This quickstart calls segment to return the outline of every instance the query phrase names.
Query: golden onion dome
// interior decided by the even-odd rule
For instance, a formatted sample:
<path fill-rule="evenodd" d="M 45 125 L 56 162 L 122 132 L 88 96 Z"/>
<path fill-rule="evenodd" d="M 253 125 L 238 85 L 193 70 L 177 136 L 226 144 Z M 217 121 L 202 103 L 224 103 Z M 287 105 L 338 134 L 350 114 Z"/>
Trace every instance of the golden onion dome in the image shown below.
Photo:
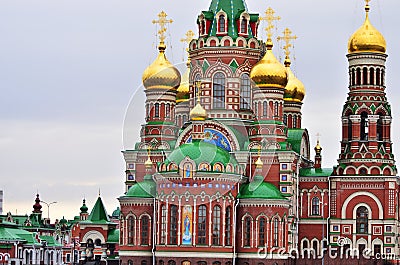
<path fill-rule="evenodd" d="M 364 52 L 369 52 L 386 53 L 386 42 L 383 36 L 370 22 L 368 14 L 370 9 L 369 5 L 366 5 L 365 8 L 366 14 L 366 18 L 364 24 L 353 34 L 349 40 L 348 45 L 348 51 L 351 55 L 353 53 Z"/>
<path fill-rule="evenodd" d="M 160 43 L 159 48 L 159 53 L 157 57 L 153 63 L 148 67 L 146 69 L 143 74 L 142 78 L 143 84 L 146 89 L 176 89 L 180 85 L 181 77 L 179 70 L 172 65 L 168 60 L 165 55 L 165 51 L 166 47 L 164 43 Z"/>
<path fill-rule="evenodd" d="M 184 102 L 188 101 L 190 96 L 190 87 L 189 83 L 190 67 L 190 63 L 188 60 L 187 67 L 187 68 L 185 72 L 182 76 L 181 80 L 180 85 L 177 89 L 176 101 L 177 103 Z"/>
<path fill-rule="evenodd" d="M 319 140 L 317 140 L 317 144 L 314 149 L 317 154 L 320 154 L 322 150 L 322 146 L 321 148 Z"/>
<path fill-rule="evenodd" d="M 255 162 L 256 168 L 262 168 L 263 167 L 263 163 L 260 158 L 259 156 L 258 158 Z"/>
<path fill-rule="evenodd" d="M 144 164 L 146 168 L 150 168 L 154 165 L 153 164 L 151 160 L 149 155 L 148 158 L 145 162 Z"/>
<path fill-rule="evenodd" d="M 288 75 L 288 82 L 285 88 L 284 96 L 284 100 L 287 101 L 295 101 L 300 102 L 304 99 L 305 95 L 305 87 L 303 83 L 295 76 L 291 70 L 290 65 L 290 60 L 286 58 L 285 63 L 286 68 Z"/>
<path fill-rule="evenodd" d="M 200 103 L 198 102 L 195 107 L 191 110 L 189 115 L 191 120 L 194 121 L 203 121 L 207 118 L 207 114 L 206 110 L 202 107 Z"/>
<path fill-rule="evenodd" d="M 260 87 L 269 87 L 284 88 L 287 84 L 288 80 L 288 76 L 285 67 L 277 60 L 272 51 L 272 43 L 269 39 L 267 42 L 267 50 L 265 54 L 261 60 L 253 67 L 250 73 L 250 78 Z"/>

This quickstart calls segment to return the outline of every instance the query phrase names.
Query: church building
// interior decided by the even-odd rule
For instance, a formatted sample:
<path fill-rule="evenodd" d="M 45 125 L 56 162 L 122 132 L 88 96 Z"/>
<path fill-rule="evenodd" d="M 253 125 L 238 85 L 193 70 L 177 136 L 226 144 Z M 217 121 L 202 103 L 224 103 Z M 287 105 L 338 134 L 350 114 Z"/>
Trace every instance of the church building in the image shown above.
<path fill-rule="evenodd" d="M 290 48 L 295 37 L 288 28 L 278 39 L 284 42 L 285 61 L 279 61 L 272 51 L 278 36 L 273 36 L 274 21 L 278 18 L 270 7 L 263 17 L 248 10 L 245 0 L 211 0 L 209 10 L 199 12 L 196 20 L 198 28 L 197 39 L 189 31 L 187 71 L 183 75 L 167 60 L 166 25 L 172 22 L 164 11 L 158 15 L 159 33 L 158 57 L 144 72 L 142 77 L 145 94 L 145 121 L 140 130 L 140 142 L 123 152 L 125 163 L 125 193 L 119 197 L 120 209 L 119 257 L 122 264 L 161 265 L 233 265 L 292 264 L 293 259 L 301 259 L 305 253 L 324 258 L 328 248 L 357 249 L 371 257 L 382 253 L 399 255 L 398 240 L 399 218 L 399 181 L 392 151 L 391 130 L 391 108 L 385 93 L 386 42 L 381 33 L 373 27 L 368 17 L 370 6 L 367 0 L 365 22 L 351 37 L 348 44 L 349 80 L 349 94 L 343 108 L 341 149 L 337 165 L 327 169 L 321 168 L 322 148 L 318 140 L 312 154 L 309 133 L 302 125 L 302 108 L 305 91 L 304 85 L 291 71 Z M 262 19 L 268 24 L 266 42 L 259 38 L 259 26 Z"/>

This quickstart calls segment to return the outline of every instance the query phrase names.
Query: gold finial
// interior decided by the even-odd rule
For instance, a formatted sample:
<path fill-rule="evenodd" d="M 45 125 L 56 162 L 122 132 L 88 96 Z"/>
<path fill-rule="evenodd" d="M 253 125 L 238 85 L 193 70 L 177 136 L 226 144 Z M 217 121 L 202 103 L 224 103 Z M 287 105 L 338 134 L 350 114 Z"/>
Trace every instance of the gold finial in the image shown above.
<path fill-rule="evenodd" d="M 322 150 L 322 147 L 320 145 L 320 138 L 321 134 L 318 133 L 316 134 L 317 138 L 317 143 L 314 149 L 318 155 L 319 154 L 320 154 Z"/>
<path fill-rule="evenodd" d="M 290 65 L 290 48 L 294 47 L 293 46 L 290 42 L 297 39 L 297 37 L 296 35 L 292 35 L 292 31 L 288 28 L 284 28 L 286 29 L 283 32 L 283 36 L 278 36 L 278 41 L 282 40 L 286 43 L 285 44 L 283 48 L 285 51 L 285 65 L 288 64 Z"/>
<path fill-rule="evenodd" d="M 262 17 L 259 19 L 267 21 L 268 26 L 265 29 L 267 33 L 267 44 L 269 41 L 272 45 L 272 30 L 274 27 L 273 22 L 282 19 L 278 16 L 274 16 L 275 12 L 270 6 L 265 12 L 266 17 Z"/>
<path fill-rule="evenodd" d="M 147 157 L 148 157 L 145 163 L 145 167 L 151 168 L 153 165 L 153 164 L 150 157 L 151 148 L 149 147 L 148 146 L 147 153 Z"/>
<path fill-rule="evenodd" d="M 260 156 L 261 158 L 261 145 L 258 150 L 258 158 L 255 163 L 256 167 L 257 168 L 259 169 L 263 167 L 263 161 L 262 163 Z"/>
<path fill-rule="evenodd" d="M 99 196 L 100 198 L 101 194 L 100 188 L 99 187 L 98 197 Z"/>
<path fill-rule="evenodd" d="M 158 32 L 160 41 L 160 47 L 165 47 L 165 38 L 166 40 L 165 33 L 167 29 L 166 30 L 166 25 L 169 24 L 173 23 L 173 20 L 171 19 L 166 19 L 167 15 L 164 11 L 161 11 L 158 15 L 159 19 L 157 20 L 153 20 L 152 23 L 155 24 L 159 24 L 160 28 Z"/>
<path fill-rule="evenodd" d="M 370 9 L 369 2 L 372 0 L 365 0 L 366 5 L 365 6 L 365 10 L 367 14 L 368 14 L 368 13 Z"/>
<path fill-rule="evenodd" d="M 186 42 L 189 46 L 189 43 L 193 40 L 195 35 L 193 31 L 191 30 L 187 31 L 187 33 L 185 34 L 186 38 L 184 38 L 180 39 L 181 42 Z M 189 49 L 189 47 L 187 47 L 186 50 L 187 52 Z"/>

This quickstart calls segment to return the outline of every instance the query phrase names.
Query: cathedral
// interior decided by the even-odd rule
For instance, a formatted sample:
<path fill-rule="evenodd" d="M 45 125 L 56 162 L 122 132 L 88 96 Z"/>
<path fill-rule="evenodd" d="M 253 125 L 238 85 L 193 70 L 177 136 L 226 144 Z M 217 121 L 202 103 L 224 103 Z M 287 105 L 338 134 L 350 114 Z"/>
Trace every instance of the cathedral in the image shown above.
<path fill-rule="evenodd" d="M 333 259 L 331 251 L 371 258 L 398 256 L 399 204 L 399 181 L 392 151 L 391 130 L 391 108 L 385 92 L 386 41 L 369 20 L 369 0 L 365 4 L 365 20 L 348 41 L 348 97 L 343 107 L 341 150 L 336 164 L 329 168 L 321 168 L 322 150 L 320 143 L 309 143 L 309 132 L 302 125 L 302 107 L 306 87 L 292 72 L 290 53 L 295 36 L 286 28 L 281 37 L 273 36 L 274 21 L 278 18 L 270 7 L 263 17 L 248 10 L 245 0 L 211 0 L 209 10 L 199 12 L 196 19 L 198 30 L 197 39 L 192 32 L 188 32 L 188 57 L 186 73 L 182 73 L 167 60 L 166 25 L 172 22 L 163 11 L 158 16 L 159 34 L 158 57 L 144 72 L 142 78 L 145 95 L 145 121 L 140 130 L 140 141 L 123 153 L 125 161 L 125 193 L 119 197 L 120 209 L 119 257 L 122 264 L 161 265 L 235 265 L 292 264 L 293 260 L 313 259 L 321 261 Z M 272 49 L 277 39 L 284 42 L 285 58 L 283 62 L 277 59 Z M 260 20 L 267 21 L 267 41 L 259 39 Z"/>

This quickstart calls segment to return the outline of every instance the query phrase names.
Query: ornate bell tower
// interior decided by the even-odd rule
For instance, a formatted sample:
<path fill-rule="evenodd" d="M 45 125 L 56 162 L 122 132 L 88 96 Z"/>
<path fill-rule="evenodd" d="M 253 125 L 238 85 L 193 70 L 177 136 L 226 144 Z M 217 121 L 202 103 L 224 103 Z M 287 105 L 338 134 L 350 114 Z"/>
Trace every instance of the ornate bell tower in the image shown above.
<path fill-rule="evenodd" d="M 366 16 L 364 24 L 353 34 L 348 43 L 349 79 L 349 91 L 347 100 L 343 108 L 342 117 L 342 131 L 341 152 L 338 160 L 339 164 L 335 169 L 334 174 L 339 175 L 380 175 L 391 176 L 396 175 L 397 171 L 395 166 L 390 132 L 392 119 L 391 114 L 391 107 L 387 100 L 385 89 L 385 83 L 386 41 L 380 32 L 371 25 L 369 18 L 369 0 L 365 6 Z"/>

